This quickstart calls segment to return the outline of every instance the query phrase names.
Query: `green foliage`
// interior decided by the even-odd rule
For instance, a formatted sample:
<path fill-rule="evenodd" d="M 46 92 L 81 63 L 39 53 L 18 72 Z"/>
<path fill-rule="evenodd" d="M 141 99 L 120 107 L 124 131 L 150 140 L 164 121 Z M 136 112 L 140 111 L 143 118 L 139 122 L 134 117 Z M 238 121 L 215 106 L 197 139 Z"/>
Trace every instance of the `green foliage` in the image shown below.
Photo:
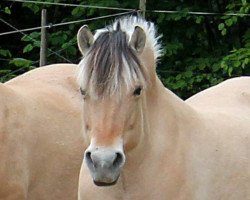
<path fill-rule="evenodd" d="M 238 13 L 241 14 L 247 14 L 249 11 L 250 7 L 250 3 L 247 3 L 246 0 L 242 0 L 241 2 L 237 3 L 233 2 L 228 4 L 226 7 L 226 14 Z M 224 22 L 219 24 L 218 28 L 221 32 L 222 35 L 226 35 L 227 33 L 227 29 L 235 25 L 237 25 L 238 20 L 244 16 L 245 15 L 232 16 L 234 15 L 227 15 L 220 18 L 223 19 Z"/>
<path fill-rule="evenodd" d="M 12 60 L 8 63 L 11 64 L 13 64 L 18 67 L 24 67 L 29 68 L 32 63 L 32 61 L 26 59 L 20 58 L 16 58 Z"/>
<path fill-rule="evenodd" d="M 28 34 L 22 37 L 21 40 L 22 41 L 23 41 L 27 44 L 23 47 L 23 51 L 21 51 L 25 54 L 26 53 L 32 53 L 33 49 L 38 48 L 36 49 L 40 48 L 40 33 L 38 32 L 33 32 L 30 34 Z"/>
<path fill-rule="evenodd" d="M 166 9 L 159 3 L 159 9 L 164 10 L 180 10 L 182 13 L 168 14 L 151 14 L 150 17 L 155 18 L 160 26 L 160 30 L 164 35 L 163 41 L 165 45 L 164 50 L 165 54 L 158 68 L 158 73 L 166 86 L 182 97 L 185 98 L 206 88 L 216 84 L 229 77 L 233 77 L 243 75 L 250 75 L 249 64 L 249 50 L 250 41 L 247 32 L 250 22 L 249 17 L 243 16 L 231 16 L 227 15 L 223 16 L 194 16 L 190 15 L 185 11 L 200 11 L 220 13 L 240 13 L 242 14 L 249 13 L 249 2 L 236 0 L 238 1 L 227 1 L 227 5 L 223 7 L 224 5 L 218 1 L 198 2 L 194 4 L 190 1 L 186 1 L 182 4 L 173 1 L 169 1 Z M 167 27 L 171 27 L 169 30 Z"/>
<path fill-rule="evenodd" d="M 11 57 L 12 56 L 10 51 L 5 49 L 1 49 L 0 47 L 0 56 L 7 57 Z"/>
<path fill-rule="evenodd" d="M 5 7 L 4 10 L 5 13 L 10 15 L 11 13 L 11 9 L 10 11 L 9 7 Z"/>
<path fill-rule="evenodd" d="M 38 14 L 41 8 L 40 8 L 38 4 L 24 3 L 21 5 L 25 8 L 29 8 L 34 14 Z"/>
<path fill-rule="evenodd" d="M 22 58 L 14 58 L 10 60 L 9 59 L 8 64 L 9 68 L 0 68 L 0 82 L 5 82 L 5 81 L 15 77 L 16 75 L 13 71 L 19 74 L 23 73 L 32 69 L 34 69 L 34 66 L 32 66 L 32 61 Z"/>
<path fill-rule="evenodd" d="M 187 12 L 192 11 L 200 11 L 216 13 L 225 13 L 230 14 L 234 13 L 245 14 L 250 12 L 250 3 L 246 0 L 234 0 L 216 1 L 212 0 L 204 1 L 177 1 L 171 0 L 166 1 L 156 0 L 154 1 L 147 1 L 147 10 L 146 17 L 158 26 L 158 32 L 163 34 L 162 40 L 164 56 L 161 58 L 157 68 L 157 72 L 166 86 L 182 97 L 186 98 L 206 88 L 216 84 L 227 78 L 243 75 L 250 75 L 250 32 L 249 27 L 250 21 L 250 17 L 239 15 L 192 15 Z M 77 7 L 69 7 L 28 3 L 19 3 L 11 4 L 6 2 L 0 5 L 0 12 L 7 21 L 20 28 L 39 26 L 40 22 L 40 13 L 43 8 L 47 8 L 48 18 L 48 23 L 52 24 L 52 27 L 48 29 L 48 63 L 66 62 L 65 58 L 74 63 L 78 63 L 81 57 L 76 44 L 76 36 L 78 29 L 85 23 L 77 23 L 53 28 L 53 24 L 83 19 L 88 19 L 106 15 L 118 13 L 122 11 Z M 32 32 L 28 32 L 26 37 L 19 34 L 1 37 L 0 57 L 5 59 L 2 63 L 0 70 L 1 81 L 5 81 L 19 74 L 31 69 L 33 65 L 37 65 L 39 58 L 40 36 L 40 30 Z M 137 9 L 140 1 L 126 0 L 128 1 L 110 0 L 45 0 L 42 2 L 55 2 L 112 7 Z M 92 30 L 100 28 L 111 22 L 115 18 L 108 18 L 86 22 Z M 179 13 L 158 13 L 150 12 L 150 10 L 175 10 Z M 10 75 L 11 71 L 18 72 Z M 9 27 L 5 27 L 7 31 Z"/>

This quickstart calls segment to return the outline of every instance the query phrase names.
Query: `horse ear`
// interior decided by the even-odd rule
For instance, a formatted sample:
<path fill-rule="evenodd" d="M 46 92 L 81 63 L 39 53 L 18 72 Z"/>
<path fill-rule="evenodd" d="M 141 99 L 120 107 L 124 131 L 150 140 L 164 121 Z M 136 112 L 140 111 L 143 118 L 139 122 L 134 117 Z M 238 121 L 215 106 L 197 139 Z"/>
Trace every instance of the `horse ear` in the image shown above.
<path fill-rule="evenodd" d="M 136 26 L 130 40 L 129 44 L 135 51 L 136 49 L 136 52 L 140 54 L 143 50 L 145 46 L 146 40 L 146 35 L 144 31 L 141 27 L 137 26 Z"/>
<path fill-rule="evenodd" d="M 94 38 L 93 35 L 89 29 L 87 25 L 82 26 L 79 30 L 77 35 L 77 39 L 78 47 L 82 54 L 84 56 L 93 43 L 94 42 Z"/>

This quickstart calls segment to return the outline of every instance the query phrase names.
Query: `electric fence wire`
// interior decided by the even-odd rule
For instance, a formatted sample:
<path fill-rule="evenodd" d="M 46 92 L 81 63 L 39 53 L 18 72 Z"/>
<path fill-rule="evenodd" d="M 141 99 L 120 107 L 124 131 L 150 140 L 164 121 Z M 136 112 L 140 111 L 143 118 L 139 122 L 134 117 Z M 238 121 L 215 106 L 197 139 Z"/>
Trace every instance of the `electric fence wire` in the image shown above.
<path fill-rule="evenodd" d="M 13 29 L 17 31 L 21 34 L 27 37 L 36 44 L 40 45 L 40 42 L 36 40 L 30 36 L 26 34 L 22 31 L 18 29 L 12 25 L 1 18 L 0 17 L 0 21 L 1 21 L 5 24 L 12 28 Z M 55 54 L 59 57 L 63 59 L 68 62 L 72 63 L 71 61 L 64 57 L 59 54 L 58 54 L 54 51 L 49 48 L 47 48 L 48 50 L 49 51 Z"/>
<path fill-rule="evenodd" d="M 213 15 L 230 16 L 236 16 L 245 17 L 249 17 L 250 15 L 250 14 L 244 13 L 225 13 L 209 12 L 200 12 L 190 11 L 186 12 L 182 11 L 178 11 L 162 10 L 149 10 L 146 12 L 159 13 L 176 14 L 180 14 L 180 13 L 184 14 L 197 15 L 211 15 L 209 16 Z"/>
<path fill-rule="evenodd" d="M 31 28 L 23 29 L 15 29 L 15 31 L 11 31 L 0 33 L 0 36 L 13 34 L 16 33 L 31 31 L 38 30 L 42 28 L 50 28 L 55 27 L 68 25 L 77 23 L 91 21 L 101 19 L 113 17 L 118 16 L 129 14 L 136 12 L 138 11 L 132 10 L 134 11 L 130 11 L 121 13 L 113 14 L 97 17 L 86 19 L 72 21 L 59 23 L 55 24 L 49 23 L 48 25 L 44 26 L 40 26 Z M 0 18 L 1 21 L 4 19 Z"/>
<path fill-rule="evenodd" d="M 38 42 L 23 32 L 30 31 L 32 31 L 40 29 L 44 27 L 46 28 L 50 28 L 54 27 L 67 25 L 75 23 L 85 22 L 95 20 L 111 17 L 128 14 L 135 12 L 139 12 L 141 10 L 123 8 L 111 7 L 104 6 L 82 5 L 76 4 L 62 3 L 50 2 L 46 2 L 27 0 L 4 0 L 7 1 L 13 2 L 28 3 L 39 4 L 48 5 L 75 7 L 91 8 L 96 9 L 118 10 L 123 11 L 130 11 L 128 12 L 120 13 L 98 17 L 87 19 L 73 21 L 54 24 L 51 23 L 46 26 L 42 26 L 30 28 L 19 30 L 7 22 L 0 18 L 0 22 L 1 21 L 9 26 L 15 30 L 16 31 L 10 31 L 2 33 L 0 33 L 0 36 L 12 34 L 16 33 L 20 33 L 30 38 L 35 42 Z M 148 10 L 145 12 L 157 13 L 176 14 L 180 13 L 194 15 L 206 15 L 210 16 L 214 15 L 231 16 L 249 17 L 250 15 L 250 14 L 242 13 L 228 13 L 206 12 L 197 12 L 191 11 L 185 12 L 181 11 L 163 10 Z M 68 62 L 73 63 L 59 54 L 58 53 L 64 50 L 68 47 L 61 49 L 58 51 L 52 51 L 51 49 L 47 49 L 51 52 L 48 56 L 55 54 L 59 57 L 67 61 Z M 22 70 L 22 68 L 20 68 L 10 73 L 15 73 Z M 9 59 L 0 58 L 0 60 L 9 61 L 11 60 Z M 38 60 L 33 62 L 31 63 L 33 64 L 37 63 L 40 61 Z M 174 73 L 172 72 L 166 71 L 165 73 Z M 10 74 L 6 74 L 5 76 L 12 75 Z M 70 45 L 73 45 L 77 42 L 75 42 Z"/>
<path fill-rule="evenodd" d="M 13 59 L 0 58 L 1 61 L 11 61 Z"/>
<path fill-rule="evenodd" d="M 73 42 L 69 44 L 65 47 L 60 49 L 61 50 L 56 51 L 56 53 L 59 53 L 65 50 L 69 47 L 74 45 L 78 42 Z M 32 62 L 32 65 L 39 63 L 40 59 L 37 60 Z M 50 53 L 46 56 L 49 57 L 54 54 L 52 53 Z"/>
<path fill-rule="evenodd" d="M 131 11 L 134 9 L 123 8 L 113 7 L 101 6 L 85 5 L 80 4 L 64 3 L 48 2 L 37 1 L 27 0 L 4 0 L 7 1 L 13 2 L 28 3 L 39 4 L 48 5 L 52 5 L 68 7 L 77 7 L 88 8 L 101 9 L 112 10 L 127 11 Z"/>
<path fill-rule="evenodd" d="M 88 21 L 97 20 L 97 18 L 99 19 L 111 17 L 124 15 L 135 12 L 137 11 L 130 11 L 128 12 L 120 13 L 116 14 L 103 16 L 101 17 L 97 17 L 89 19 L 85 19 L 84 22 Z M 61 53 L 59 52 L 63 51 L 69 47 L 76 44 L 78 42 L 73 42 L 71 43 L 65 47 L 57 51 L 55 52 L 57 53 Z M 32 64 L 35 64 L 39 62 L 39 60 L 32 62 Z M 49 53 L 51 54 L 48 54 L 48 57 L 52 55 L 53 55 L 53 53 Z M 82 20 L 81 21 L 82 23 Z"/>
<path fill-rule="evenodd" d="M 81 7 L 85 8 L 104 9 L 113 10 L 128 11 L 132 11 L 136 9 L 121 8 L 115 7 L 100 6 L 88 5 L 75 4 L 63 3 L 50 2 L 46 2 L 27 0 L 4 0 L 7 1 L 14 2 L 27 3 L 40 4 L 47 5 L 51 5 L 69 7 Z M 216 15 L 235 16 L 242 16 L 240 17 L 248 16 L 249 18 L 250 14 L 244 13 L 227 13 L 209 12 L 190 11 L 186 12 L 181 11 L 165 10 L 146 10 L 146 12 L 160 13 L 175 14 L 181 13 L 193 15 Z M 140 11 L 139 9 L 138 11 Z"/>
<path fill-rule="evenodd" d="M 100 17 L 96 17 L 88 19 L 74 21 L 61 23 L 53 25 L 52 26 L 57 26 L 66 25 L 74 23 L 78 23 L 83 22 L 96 20 L 100 19 L 113 17 L 118 16 L 120 16 L 136 12 L 134 9 L 133 11 L 125 12 L 109 15 L 102 16 Z M 10 27 L 15 30 L 15 33 L 20 33 L 25 36 L 32 40 L 32 41 L 36 43 L 40 43 L 40 42 L 36 40 L 29 36 L 30 35 L 25 34 L 23 30 L 20 30 L 15 27 L 1 18 L 0 17 L 0 21 L 1 21 Z M 51 53 L 47 56 L 50 56 L 54 54 L 70 63 L 72 63 L 71 61 L 64 57 L 59 54 L 59 53 L 67 48 L 71 45 L 77 44 L 76 43 L 75 41 L 68 46 L 57 51 L 54 51 L 48 48 L 48 49 Z M 1 77 L 1 79 L 3 79 L 11 75 L 21 71 L 27 67 L 22 67 L 9 73 Z M 33 63 L 30 64 L 33 65 L 39 62 L 39 60 L 31 62 Z M 0 59 L 5 61 L 8 59 Z M 41 27 L 40 25 L 39 30 Z M 49 26 L 51 27 L 51 25 Z M 0 35 L 1 37 L 1 33 Z"/>

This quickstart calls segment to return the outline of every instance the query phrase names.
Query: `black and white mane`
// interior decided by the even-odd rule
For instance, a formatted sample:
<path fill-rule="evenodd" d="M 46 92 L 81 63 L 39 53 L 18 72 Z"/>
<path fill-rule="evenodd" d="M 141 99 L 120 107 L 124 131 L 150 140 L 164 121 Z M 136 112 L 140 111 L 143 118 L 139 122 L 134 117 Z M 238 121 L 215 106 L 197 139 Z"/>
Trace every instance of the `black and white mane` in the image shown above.
<path fill-rule="evenodd" d="M 78 81 L 82 89 L 99 96 L 111 95 L 120 91 L 124 84 L 128 90 L 136 84 L 146 85 L 146 70 L 143 65 L 134 49 L 129 46 L 129 41 L 136 26 L 140 26 L 144 31 L 146 35 L 146 45 L 153 49 L 155 60 L 160 56 L 160 46 L 158 42 L 158 37 L 155 36 L 155 28 L 153 23 L 149 23 L 139 17 L 127 17 L 116 20 L 111 26 L 98 30 L 94 36 L 94 42 L 82 60 L 79 65 Z"/>

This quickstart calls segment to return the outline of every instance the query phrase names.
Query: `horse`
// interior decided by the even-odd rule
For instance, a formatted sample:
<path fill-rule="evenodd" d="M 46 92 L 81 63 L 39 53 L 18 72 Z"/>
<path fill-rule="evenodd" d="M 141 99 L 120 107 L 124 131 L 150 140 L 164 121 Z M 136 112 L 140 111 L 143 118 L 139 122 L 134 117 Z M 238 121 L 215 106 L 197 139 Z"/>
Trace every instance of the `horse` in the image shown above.
<path fill-rule="evenodd" d="M 82 104 L 81 96 L 75 78 L 75 74 L 77 65 L 65 64 L 55 64 L 38 68 L 17 77 L 5 83 L 0 83 L 0 200 L 70 200 L 77 199 L 78 178 L 84 151 L 82 146 L 83 138 L 81 131 L 81 120 L 82 112 L 79 108 Z"/>
<path fill-rule="evenodd" d="M 250 199 L 250 78 L 244 77 L 231 79 L 198 93 L 185 101 L 181 99 L 165 87 L 157 76 L 156 71 L 157 61 L 161 54 L 161 44 L 154 24 L 136 16 L 127 16 L 115 20 L 112 24 L 96 31 L 93 35 L 87 25 L 80 28 L 77 35 L 78 46 L 83 55 L 77 74 L 77 81 L 81 89 L 83 104 L 83 135 L 86 142 L 86 148 L 79 178 L 78 200 L 129 200 L 133 199 L 156 200 L 223 200 Z"/>

